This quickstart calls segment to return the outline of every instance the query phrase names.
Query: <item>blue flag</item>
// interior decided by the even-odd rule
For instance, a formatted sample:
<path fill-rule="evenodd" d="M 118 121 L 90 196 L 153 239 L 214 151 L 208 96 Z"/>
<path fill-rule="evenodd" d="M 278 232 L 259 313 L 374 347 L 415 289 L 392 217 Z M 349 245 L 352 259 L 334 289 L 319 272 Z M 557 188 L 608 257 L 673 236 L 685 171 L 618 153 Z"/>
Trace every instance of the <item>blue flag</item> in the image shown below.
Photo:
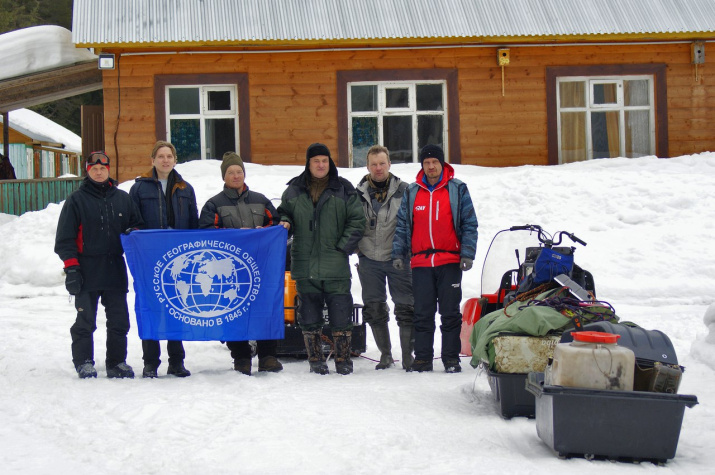
<path fill-rule="evenodd" d="M 228 341 L 278 339 L 284 338 L 284 285 L 287 232 L 281 225 L 258 229 L 154 230 L 135 231 L 121 237 L 128 265 L 134 280 L 136 319 L 140 338 L 156 340 L 209 340 Z"/>

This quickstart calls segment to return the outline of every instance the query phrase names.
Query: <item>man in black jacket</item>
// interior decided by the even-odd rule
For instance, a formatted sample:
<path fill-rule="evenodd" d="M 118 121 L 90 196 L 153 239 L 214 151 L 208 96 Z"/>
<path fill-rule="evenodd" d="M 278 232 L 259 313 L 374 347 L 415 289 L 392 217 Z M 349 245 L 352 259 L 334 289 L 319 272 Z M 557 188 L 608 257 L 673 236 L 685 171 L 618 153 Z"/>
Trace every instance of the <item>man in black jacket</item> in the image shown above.
<path fill-rule="evenodd" d="M 199 228 L 260 228 L 278 224 L 279 220 L 277 211 L 269 199 L 262 194 L 249 189 L 245 182 L 245 167 L 241 158 L 237 153 L 231 151 L 224 154 L 221 166 L 221 171 L 224 182 L 224 187 L 222 191 L 208 200 L 201 211 L 199 221 Z M 277 358 L 277 340 L 259 340 L 257 344 L 258 366 L 259 372 L 280 372 L 284 367 Z M 252 366 L 251 349 L 249 341 L 228 341 L 226 343 L 234 360 L 234 370 L 247 375 L 251 375 Z"/>
<path fill-rule="evenodd" d="M 71 194 L 65 202 L 59 219 L 54 250 L 63 261 L 66 275 L 65 285 L 70 295 L 75 295 L 76 320 L 71 329 L 73 362 L 80 378 L 95 377 L 93 334 L 96 329 L 96 315 L 99 300 L 105 308 L 107 330 L 106 369 L 108 378 L 134 378 L 133 368 L 126 364 L 129 317 L 126 296 L 128 289 L 127 273 L 120 236 L 126 230 L 142 226 L 143 222 L 137 208 L 127 193 L 117 188 L 117 182 L 109 177 L 109 157 L 103 152 L 93 152 L 87 160 L 87 176 L 78 190 Z"/>

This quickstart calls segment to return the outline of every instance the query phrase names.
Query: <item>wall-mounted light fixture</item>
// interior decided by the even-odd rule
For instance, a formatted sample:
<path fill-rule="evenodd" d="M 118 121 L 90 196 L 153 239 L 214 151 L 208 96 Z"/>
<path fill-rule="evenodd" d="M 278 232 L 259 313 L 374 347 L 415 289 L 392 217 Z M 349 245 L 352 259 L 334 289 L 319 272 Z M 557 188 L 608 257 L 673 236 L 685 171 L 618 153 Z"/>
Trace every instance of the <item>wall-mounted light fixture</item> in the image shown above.
<path fill-rule="evenodd" d="M 100 53 L 98 61 L 98 69 L 102 70 L 103 69 L 115 69 L 115 55 L 107 53 Z"/>

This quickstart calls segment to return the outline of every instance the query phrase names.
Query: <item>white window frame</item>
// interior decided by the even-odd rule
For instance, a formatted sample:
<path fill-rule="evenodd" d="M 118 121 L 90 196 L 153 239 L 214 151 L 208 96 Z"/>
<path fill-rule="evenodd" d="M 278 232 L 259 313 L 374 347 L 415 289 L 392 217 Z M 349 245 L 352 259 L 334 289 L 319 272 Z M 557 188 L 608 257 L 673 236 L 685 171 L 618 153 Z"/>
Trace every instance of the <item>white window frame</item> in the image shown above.
<path fill-rule="evenodd" d="M 597 112 L 615 111 L 619 112 L 619 156 L 625 156 L 625 145 L 626 141 L 625 128 L 625 111 L 649 110 L 649 116 L 650 154 L 655 155 L 656 145 L 655 99 L 654 75 L 620 75 L 618 76 L 566 76 L 556 78 L 556 91 L 557 111 L 556 115 L 558 135 L 558 156 L 559 164 L 562 164 L 562 135 L 561 112 L 586 112 L 586 136 L 587 160 L 593 160 L 593 142 L 591 120 L 591 112 Z M 586 105 L 582 107 L 561 107 L 560 84 L 564 82 L 586 82 Z M 649 87 L 649 104 L 645 106 L 624 106 L 624 81 L 634 81 L 636 80 L 647 80 Z M 613 84 L 617 84 L 617 99 L 616 104 L 594 104 L 594 86 L 600 84 Z"/>
<path fill-rule="evenodd" d="M 378 144 L 384 144 L 383 127 L 383 117 L 412 115 L 412 149 L 413 163 L 417 163 L 419 159 L 418 140 L 418 115 L 443 115 L 443 128 L 442 133 L 444 144 L 445 160 L 448 161 L 449 153 L 449 139 L 447 84 L 447 80 L 413 80 L 411 81 L 359 81 L 347 83 L 348 138 L 348 148 L 350 160 L 350 167 L 353 167 L 353 136 L 352 119 L 356 117 L 377 117 Z M 417 111 L 416 86 L 426 84 L 440 84 L 442 88 L 442 99 L 443 111 Z M 377 86 L 377 111 L 352 111 L 352 86 Z M 409 100 L 409 108 L 386 108 L 386 89 L 403 89 L 408 88 Z"/>
<path fill-rule="evenodd" d="M 201 160 L 207 160 L 206 143 L 206 119 L 234 119 L 234 132 L 236 140 L 235 150 L 240 150 L 239 120 L 238 105 L 238 90 L 235 84 L 204 85 L 198 84 L 189 85 L 185 84 L 178 85 L 166 85 L 165 91 L 166 140 L 172 143 L 171 136 L 171 120 L 190 119 L 199 119 L 201 146 Z M 170 90 L 175 89 L 199 89 L 199 114 L 170 114 Z M 231 93 L 230 98 L 230 110 L 226 110 L 212 111 L 208 109 L 208 93 L 214 91 L 228 91 Z"/>

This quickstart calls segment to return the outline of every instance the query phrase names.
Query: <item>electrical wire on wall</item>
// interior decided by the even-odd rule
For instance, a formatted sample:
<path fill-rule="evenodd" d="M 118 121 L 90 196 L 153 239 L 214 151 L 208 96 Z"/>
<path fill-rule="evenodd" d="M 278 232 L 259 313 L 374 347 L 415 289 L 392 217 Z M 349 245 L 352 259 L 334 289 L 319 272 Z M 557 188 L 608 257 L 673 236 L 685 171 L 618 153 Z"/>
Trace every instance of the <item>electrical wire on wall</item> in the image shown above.
<path fill-rule="evenodd" d="M 116 170 L 115 179 L 119 180 L 119 156 L 118 151 L 117 138 L 120 120 L 121 107 L 120 80 L 120 72 L 121 54 L 117 54 L 116 59 L 117 83 L 117 115 L 113 140 L 115 155 Z"/>

